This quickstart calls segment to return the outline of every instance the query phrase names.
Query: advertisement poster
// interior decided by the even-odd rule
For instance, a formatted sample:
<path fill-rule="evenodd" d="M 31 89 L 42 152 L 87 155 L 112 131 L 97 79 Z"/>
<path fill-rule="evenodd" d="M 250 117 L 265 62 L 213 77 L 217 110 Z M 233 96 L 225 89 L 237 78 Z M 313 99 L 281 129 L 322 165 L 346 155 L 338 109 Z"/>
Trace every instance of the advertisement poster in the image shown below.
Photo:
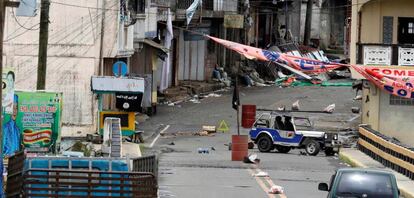
<path fill-rule="evenodd" d="M 21 140 L 21 136 L 16 123 L 17 109 L 13 108 L 16 103 L 14 95 L 14 89 L 15 73 L 11 70 L 7 68 L 3 69 L 2 78 L 2 125 L 3 133 L 2 146 L 3 156 L 8 156 L 13 155 L 16 151 L 20 150 Z"/>
<path fill-rule="evenodd" d="M 4 113 L 9 114 L 9 115 L 13 113 L 13 107 L 14 89 L 15 75 L 13 71 L 9 69 L 5 69 L 3 70 L 2 79 L 2 104 Z"/>
<path fill-rule="evenodd" d="M 15 91 L 15 98 L 19 101 L 17 106 L 18 112 L 16 120 L 17 126 L 22 137 L 22 144 L 27 152 L 55 152 L 57 144 L 60 142 L 62 100 L 62 93 L 42 92 L 27 92 Z"/>

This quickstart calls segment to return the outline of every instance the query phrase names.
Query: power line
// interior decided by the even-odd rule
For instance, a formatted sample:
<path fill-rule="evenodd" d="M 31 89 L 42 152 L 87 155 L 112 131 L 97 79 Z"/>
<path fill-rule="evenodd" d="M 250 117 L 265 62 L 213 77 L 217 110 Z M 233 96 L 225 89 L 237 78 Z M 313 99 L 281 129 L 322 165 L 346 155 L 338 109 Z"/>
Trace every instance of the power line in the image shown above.
<path fill-rule="evenodd" d="M 13 10 L 14 9 L 11 10 L 13 17 L 18 25 L 24 29 L 31 31 L 35 30 L 39 30 L 40 27 L 36 28 L 37 29 L 29 28 L 28 28 L 21 24 L 18 20 Z M 36 25 L 40 25 L 38 24 L 40 23 L 36 24 Z"/>

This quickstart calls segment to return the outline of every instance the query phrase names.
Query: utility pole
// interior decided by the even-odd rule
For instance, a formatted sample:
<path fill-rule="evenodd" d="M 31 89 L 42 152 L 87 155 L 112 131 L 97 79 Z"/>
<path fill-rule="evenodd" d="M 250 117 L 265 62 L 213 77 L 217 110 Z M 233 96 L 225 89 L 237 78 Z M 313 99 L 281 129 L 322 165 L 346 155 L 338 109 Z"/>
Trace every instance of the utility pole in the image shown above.
<path fill-rule="evenodd" d="M 308 0 L 307 5 L 306 14 L 304 36 L 304 45 L 309 45 L 310 43 L 311 30 L 312 16 L 312 12 L 313 0 Z"/>
<path fill-rule="evenodd" d="M 0 0 L 0 47 L 0 82 L 2 82 L 3 64 L 3 39 L 5 16 L 6 7 L 17 7 L 19 6 L 19 2 L 9 1 L 4 0 Z M 2 87 L 0 90 L 0 110 L 1 115 L 0 122 L 0 140 L 3 140 L 2 122 L 3 118 L 2 112 Z M 2 157 L 2 152 L 3 147 L 1 143 L 0 145 L 0 157 Z"/>
<path fill-rule="evenodd" d="M 38 60 L 37 81 L 37 90 L 45 90 L 46 81 L 47 59 L 48 38 L 49 18 L 49 11 L 50 1 L 48 0 L 41 0 L 41 11 L 40 20 L 39 41 L 39 45 Z"/>

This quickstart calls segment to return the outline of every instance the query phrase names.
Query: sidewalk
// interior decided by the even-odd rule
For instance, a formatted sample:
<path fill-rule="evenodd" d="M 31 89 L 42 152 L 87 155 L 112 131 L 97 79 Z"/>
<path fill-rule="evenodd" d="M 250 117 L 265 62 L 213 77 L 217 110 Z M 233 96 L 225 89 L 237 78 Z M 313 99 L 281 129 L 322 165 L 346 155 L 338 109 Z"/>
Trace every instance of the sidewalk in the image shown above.
<path fill-rule="evenodd" d="M 353 167 L 372 168 L 380 169 L 384 169 L 392 172 L 396 177 L 399 189 L 400 189 L 401 195 L 402 196 L 406 198 L 414 198 L 414 181 L 399 173 L 389 168 L 387 168 L 377 161 L 371 158 L 367 155 L 360 151 L 356 149 L 341 149 L 339 155 L 340 159 L 345 162 L 349 164 Z"/>

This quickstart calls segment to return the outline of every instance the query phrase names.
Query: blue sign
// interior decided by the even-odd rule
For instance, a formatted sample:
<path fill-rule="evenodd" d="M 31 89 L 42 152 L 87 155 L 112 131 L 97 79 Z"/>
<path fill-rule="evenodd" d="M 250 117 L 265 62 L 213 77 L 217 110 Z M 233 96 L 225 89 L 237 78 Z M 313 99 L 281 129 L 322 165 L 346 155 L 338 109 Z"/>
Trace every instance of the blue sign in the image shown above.
<path fill-rule="evenodd" d="M 121 76 L 125 76 L 127 73 L 127 64 L 124 62 L 122 61 L 118 61 L 114 63 L 113 68 L 113 74 L 118 77 Z"/>

